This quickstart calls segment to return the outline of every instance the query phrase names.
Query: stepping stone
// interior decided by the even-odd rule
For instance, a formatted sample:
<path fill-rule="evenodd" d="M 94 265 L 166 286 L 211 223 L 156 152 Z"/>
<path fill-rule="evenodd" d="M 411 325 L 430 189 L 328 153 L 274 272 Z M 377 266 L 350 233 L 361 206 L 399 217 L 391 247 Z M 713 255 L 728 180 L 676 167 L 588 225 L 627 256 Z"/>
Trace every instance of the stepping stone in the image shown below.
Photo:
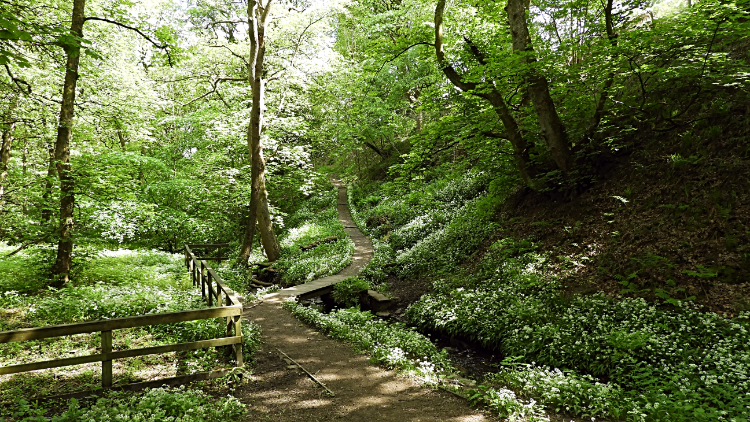
<path fill-rule="evenodd" d="M 366 299 L 369 304 L 371 309 L 375 311 L 376 313 L 386 311 L 393 305 L 393 300 L 373 290 L 368 290 Z"/>

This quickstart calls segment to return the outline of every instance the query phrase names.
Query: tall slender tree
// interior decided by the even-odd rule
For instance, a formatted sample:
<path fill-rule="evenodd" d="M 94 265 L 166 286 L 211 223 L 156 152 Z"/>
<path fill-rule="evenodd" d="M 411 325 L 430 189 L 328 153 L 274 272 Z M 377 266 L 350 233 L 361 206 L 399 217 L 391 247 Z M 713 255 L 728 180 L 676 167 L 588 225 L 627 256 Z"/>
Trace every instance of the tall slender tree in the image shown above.
<path fill-rule="evenodd" d="M 263 116 L 265 109 L 265 75 L 264 62 L 266 50 L 266 29 L 269 22 L 273 0 L 268 0 L 265 4 L 257 0 L 251 0 L 248 4 L 248 18 L 250 42 L 250 55 L 247 61 L 248 73 L 252 89 L 252 99 L 251 118 L 247 133 L 247 139 L 248 147 L 251 158 L 251 200 L 242 244 L 239 256 L 239 261 L 246 264 L 251 251 L 257 221 L 263 246 L 267 257 L 271 261 L 277 260 L 280 256 L 280 247 L 275 234 L 268 206 L 268 197 L 265 185 L 265 162 L 262 151 L 261 135 L 263 130 Z"/>
<path fill-rule="evenodd" d="M 18 95 L 14 95 L 10 101 L 7 112 L 4 117 L 5 121 L 0 123 L 2 136 L 0 147 L 0 213 L 5 203 L 4 195 L 8 170 L 8 164 L 10 160 L 14 133 L 16 124 L 14 117 L 14 112 L 18 102 Z"/>
<path fill-rule="evenodd" d="M 69 281 L 72 262 L 73 241 L 72 236 L 75 201 L 74 192 L 75 182 L 70 163 L 70 144 L 72 137 L 76 88 L 81 49 L 79 41 L 83 38 L 83 26 L 85 22 L 85 0 L 74 0 L 70 33 L 78 39 L 66 46 L 66 69 L 62 95 L 62 100 L 55 149 L 55 160 L 60 183 L 61 198 L 60 202 L 58 251 L 53 271 L 55 278 L 52 285 L 56 287 L 60 287 Z"/>

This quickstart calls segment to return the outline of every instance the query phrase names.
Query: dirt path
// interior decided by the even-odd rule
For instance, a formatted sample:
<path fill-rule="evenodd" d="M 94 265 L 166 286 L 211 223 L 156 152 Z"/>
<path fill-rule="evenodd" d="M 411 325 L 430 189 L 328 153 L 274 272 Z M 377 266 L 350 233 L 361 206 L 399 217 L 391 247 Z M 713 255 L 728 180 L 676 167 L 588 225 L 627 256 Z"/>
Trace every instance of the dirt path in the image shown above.
<path fill-rule="evenodd" d="M 371 364 L 366 356 L 355 353 L 349 345 L 331 339 L 302 324 L 280 307 L 284 297 L 277 295 L 252 308 L 248 307 L 242 317 L 262 325 L 264 345 L 258 353 L 252 381 L 234 394 L 248 406 L 247 421 L 317 421 L 342 420 L 356 422 L 395 421 L 399 422 L 434 421 L 490 421 L 495 419 L 471 408 L 466 401 L 446 392 L 421 386 L 414 380 L 397 375 L 393 372 Z M 339 189 L 338 207 L 340 220 L 355 243 L 355 252 L 352 264 L 338 275 L 350 276 L 358 274 L 372 256 L 372 243 L 356 227 L 349 213 L 345 186 L 337 185 Z M 285 361 L 279 350 L 303 366 L 336 394 L 331 397 L 302 371 Z"/>

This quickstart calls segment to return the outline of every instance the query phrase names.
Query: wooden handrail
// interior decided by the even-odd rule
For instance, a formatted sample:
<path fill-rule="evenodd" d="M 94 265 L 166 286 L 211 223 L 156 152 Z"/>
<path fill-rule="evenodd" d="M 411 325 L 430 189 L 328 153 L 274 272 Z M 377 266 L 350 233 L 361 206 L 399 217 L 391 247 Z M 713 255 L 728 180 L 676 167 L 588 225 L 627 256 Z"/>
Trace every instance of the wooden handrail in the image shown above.
<path fill-rule="evenodd" d="M 89 333 L 101 332 L 101 353 L 84 356 L 0 367 L 0 375 L 97 362 L 102 362 L 102 387 L 107 388 L 112 387 L 112 360 L 122 358 L 223 346 L 231 346 L 234 350 L 236 366 L 243 367 L 242 345 L 243 339 L 241 325 L 242 303 L 236 293 L 225 285 L 223 281 L 212 268 L 206 264 L 206 260 L 217 260 L 221 258 L 196 258 L 190 247 L 203 248 L 216 248 L 230 246 L 226 244 L 189 245 L 185 244 L 185 264 L 190 272 L 194 288 L 200 283 L 204 299 L 207 293 L 209 306 L 213 306 L 213 298 L 217 299 L 217 307 L 103 320 L 0 332 L 0 343 L 16 342 Z M 192 342 L 118 351 L 112 351 L 112 330 L 217 318 L 226 317 L 227 337 Z M 216 285 L 216 291 L 212 288 L 213 280 Z M 222 303 L 222 292 L 226 303 Z"/>
<path fill-rule="evenodd" d="M 236 305 L 241 304 L 237 294 L 232 289 L 225 285 L 223 281 L 210 266 L 205 263 L 208 258 L 196 257 L 191 248 L 196 247 L 220 245 L 229 245 L 227 244 L 213 244 L 207 245 L 185 244 L 185 265 L 191 273 L 191 277 L 193 281 L 193 285 L 196 286 L 200 283 L 202 294 L 209 304 L 209 306 L 213 306 L 216 298 L 220 307 L 222 302 L 218 300 L 223 292 L 227 300 L 227 305 Z M 218 289 L 214 290 L 212 281 L 215 281 Z"/>
<path fill-rule="evenodd" d="M 10 374 L 45 369 L 77 365 L 96 362 L 104 362 L 124 358 L 166 353 L 176 351 L 183 351 L 237 344 L 242 343 L 242 335 L 222 338 L 182 343 L 144 348 L 134 349 L 69 358 L 15 365 L 0 367 L 0 375 Z"/>
<path fill-rule="evenodd" d="M 32 328 L 0 332 L 0 343 L 6 343 L 80 334 L 153 325 L 157 325 L 196 320 L 241 315 L 242 309 L 241 304 L 223 307 L 191 310 L 167 313 L 154 314 L 97 321 Z"/>
<path fill-rule="evenodd" d="M 214 244 L 185 244 L 191 248 L 213 248 L 228 247 L 231 245 L 228 243 L 218 243 Z"/>

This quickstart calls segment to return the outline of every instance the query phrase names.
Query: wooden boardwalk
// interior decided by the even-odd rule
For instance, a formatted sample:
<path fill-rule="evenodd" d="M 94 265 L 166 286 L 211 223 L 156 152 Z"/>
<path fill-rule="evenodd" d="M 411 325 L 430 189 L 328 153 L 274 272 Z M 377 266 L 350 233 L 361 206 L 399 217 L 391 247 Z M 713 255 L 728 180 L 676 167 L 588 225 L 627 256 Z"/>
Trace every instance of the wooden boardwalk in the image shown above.
<path fill-rule="evenodd" d="M 367 264 L 373 256 L 373 245 L 369 238 L 362 233 L 355 225 L 348 208 L 346 187 L 336 180 L 333 184 L 338 187 L 338 210 L 339 220 L 354 243 L 355 249 L 352 259 L 352 263 L 337 274 L 317 279 L 310 282 L 281 290 L 263 297 L 262 301 L 282 302 L 293 296 L 306 299 L 332 292 L 333 285 L 349 277 L 356 276 Z"/>

